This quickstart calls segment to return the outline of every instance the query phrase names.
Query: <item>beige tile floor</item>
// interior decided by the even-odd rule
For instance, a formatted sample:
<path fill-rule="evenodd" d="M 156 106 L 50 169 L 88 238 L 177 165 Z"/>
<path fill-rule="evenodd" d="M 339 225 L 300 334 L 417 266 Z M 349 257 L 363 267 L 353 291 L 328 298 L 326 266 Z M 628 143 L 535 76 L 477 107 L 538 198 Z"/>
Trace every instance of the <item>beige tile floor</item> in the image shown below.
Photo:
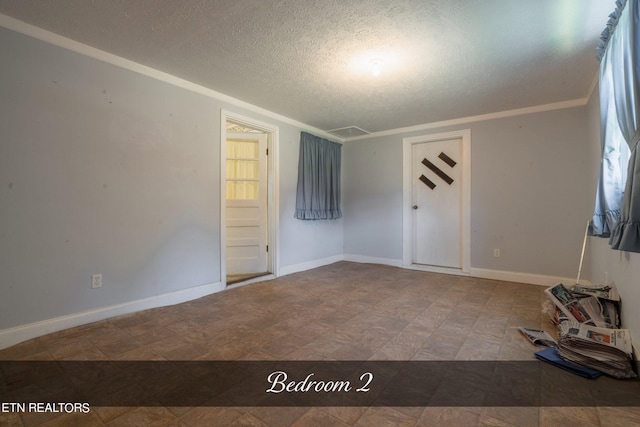
<path fill-rule="evenodd" d="M 7 360 L 533 360 L 535 348 L 518 333 L 517 326 L 547 329 L 555 335 L 555 328 L 540 314 L 544 288 L 537 286 L 430 273 L 377 265 L 340 262 L 329 266 L 236 288 L 178 305 L 149 310 L 70 329 L 34 339 L 0 351 L 0 359 Z M 575 408 L 443 407 L 412 408 L 312 407 L 267 408 L 255 407 L 198 407 L 194 408 L 152 407 L 129 408 L 94 407 L 89 414 L 0 414 L 0 425 L 33 426 L 287 426 L 640 426 L 640 408 Z"/>

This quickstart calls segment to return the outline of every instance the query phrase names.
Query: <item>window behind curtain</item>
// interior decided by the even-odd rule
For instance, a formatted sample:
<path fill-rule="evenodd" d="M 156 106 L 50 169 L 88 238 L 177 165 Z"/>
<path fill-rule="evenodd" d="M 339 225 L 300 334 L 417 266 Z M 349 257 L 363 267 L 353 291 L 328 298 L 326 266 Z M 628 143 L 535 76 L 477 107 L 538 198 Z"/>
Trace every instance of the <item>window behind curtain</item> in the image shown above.
<path fill-rule="evenodd" d="M 640 140 L 640 42 L 640 0 L 618 0 L 606 28 L 601 37 L 602 42 L 598 49 L 601 55 L 600 74 L 601 121 L 603 133 L 603 158 L 597 196 L 595 215 L 593 220 L 594 230 L 599 214 L 620 211 L 613 227 L 602 231 L 610 231 L 609 243 L 612 249 L 634 252 L 640 252 L 640 152 L 637 145 Z M 626 180 L 622 172 L 624 168 L 621 164 L 627 155 L 617 134 L 621 135 L 629 150 Z M 615 175 L 621 175 L 619 180 Z"/>
<path fill-rule="evenodd" d="M 335 219 L 342 217 L 340 205 L 341 144 L 303 132 L 300 138 L 300 148 L 295 218 L 303 220 Z"/>
<path fill-rule="evenodd" d="M 595 211 L 590 226 L 589 235 L 608 238 L 615 226 L 620 216 L 620 212 L 627 176 L 628 165 L 630 157 L 630 151 L 618 124 L 612 92 L 603 87 L 612 84 L 607 81 L 611 77 L 603 74 L 600 81 L 601 88 L 600 92 L 601 102 L 601 129 L 602 155 L 600 177 L 597 190 Z"/>

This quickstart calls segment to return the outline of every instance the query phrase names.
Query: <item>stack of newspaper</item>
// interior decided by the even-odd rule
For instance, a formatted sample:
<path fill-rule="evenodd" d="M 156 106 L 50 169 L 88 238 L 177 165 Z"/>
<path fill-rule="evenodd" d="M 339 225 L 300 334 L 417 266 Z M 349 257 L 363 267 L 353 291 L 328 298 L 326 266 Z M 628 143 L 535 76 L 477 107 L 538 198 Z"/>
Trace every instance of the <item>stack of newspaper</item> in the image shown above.
<path fill-rule="evenodd" d="M 603 287 L 585 287 L 577 285 L 569 289 L 561 283 L 545 290 L 545 292 L 549 298 L 561 313 L 557 313 L 557 320 L 553 323 L 559 323 L 565 320 L 606 328 L 620 328 L 620 297 L 614 285 Z"/>
<path fill-rule="evenodd" d="M 550 347 L 556 345 L 555 341 L 546 331 L 522 327 L 519 327 L 520 332 L 532 343 L 535 345 L 544 346 Z"/>
<path fill-rule="evenodd" d="M 577 285 L 567 289 L 562 283 L 544 290 L 554 308 L 543 307 L 543 311 L 549 315 L 552 322 L 558 324 L 559 336 L 557 343 L 557 352 L 562 359 L 602 372 L 617 378 L 633 378 L 637 376 L 633 368 L 633 351 L 630 332 L 626 329 L 620 329 L 620 297 L 614 285 L 599 287 L 586 287 Z"/>
<path fill-rule="evenodd" d="M 588 287 L 577 285 L 574 286 L 571 290 L 575 296 L 579 298 L 582 296 L 587 297 L 585 300 L 589 300 L 595 298 L 595 300 L 600 306 L 600 312 L 602 314 L 604 325 L 595 325 L 606 327 L 619 328 L 621 324 L 620 313 L 620 296 L 614 284 L 600 287 Z"/>
<path fill-rule="evenodd" d="M 626 329 L 613 329 L 601 328 L 582 323 L 564 321 L 559 326 L 559 336 L 557 347 L 559 355 L 564 359 L 589 368 L 595 369 L 616 378 L 637 378 L 632 366 L 632 346 L 630 332 Z"/>

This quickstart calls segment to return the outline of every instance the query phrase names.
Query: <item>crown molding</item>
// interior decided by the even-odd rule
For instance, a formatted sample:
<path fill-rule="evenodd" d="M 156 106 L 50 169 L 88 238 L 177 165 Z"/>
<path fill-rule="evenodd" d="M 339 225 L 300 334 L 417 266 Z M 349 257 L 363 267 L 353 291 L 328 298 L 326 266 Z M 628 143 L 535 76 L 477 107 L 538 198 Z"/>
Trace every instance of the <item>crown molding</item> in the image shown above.
<path fill-rule="evenodd" d="M 350 142 L 385 136 L 395 135 L 453 126 L 464 125 L 471 123 L 490 120 L 499 119 L 516 116 L 576 107 L 584 106 L 588 103 L 589 97 L 559 102 L 498 112 L 435 122 L 371 133 L 372 134 L 345 139 L 345 142 Z"/>
<path fill-rule="evenodd" d="M 48 43 L 164 82 L 247 110 L 311 132 L 317 135 L 343 143 L 393 135 L 402 134 L 452 126 L 463 125 L 476 122 L 576 107 L 586 105 L 591 97 L 598 81 L 599 73 L 594 76 L 586 97 L 572 100 L 473 116 L 429 123 L 377 132 L 350 138 L 341 138 L 322 130 L 298 121 L 205 87 L 138 63 L 76 41 L 2 14 L 0 14 L 0 26 L 24 35 L 29 36 Z"/>
<path fill-rule="evenodd" d="M 5 15 L 0 14 L 0 26 L 13 31 L 97 60 L 176 86 L 261 115 L 308 131 L 323 137 L 344 142 L 341 138 L 306 124 L 298 121 L 216 91 L 169 74 L 110 53 L 76 41 Z"/>

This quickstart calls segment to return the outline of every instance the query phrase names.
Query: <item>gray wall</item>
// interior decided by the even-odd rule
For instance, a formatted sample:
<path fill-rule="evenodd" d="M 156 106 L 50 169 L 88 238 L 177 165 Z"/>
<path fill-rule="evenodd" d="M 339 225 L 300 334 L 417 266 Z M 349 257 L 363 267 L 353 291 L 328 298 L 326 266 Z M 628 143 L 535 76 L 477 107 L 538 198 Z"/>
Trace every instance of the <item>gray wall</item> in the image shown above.
<path fill-rule="evenodd" d="M 622 297 L 622 319 L 623 327 L 630 329 L 634 343 L 640 342 L 640 309 L 640 288 L 639 284 L 640 272 L 640 254 L 612 250 L 608 244 L 608 239 L 592 237 L 589 240 L 591 271 L 591 279 L 593 283 L 601 284 L 614 282 Z M 592 196 L 592 202 L 587 213 L 593 214 L 593 204 L 599 172 L 601 156 L 599 99 L 597 87 L 587 106 L 589 118 L 589 137 L 586 149 L 590 154 L 590 164 Z"/>
<path fill-rule="evenodd" d="M 292 218 L 295 212 L 299 152 L 300 130 L 289 127 L 281 130 L 280 143 L 280 239 L 279 243 L 281 258 L 281 267 L 292 266 L 343 254 L 343 218 L 325 221 L 303 221 Z M 344 161 L 344 146 L 343 148 L 343 163 Z"/>
<path fill-rule="evenodd" d="M 478 122 L 470 124 L 350 142 L 346 143 L 345 192 L 345 253 L 397 260 L 402 260 L 402 137 L 439 133 L 456 129 L 471 128 L 471 267 L 485 269 L 566 277 L 573 277 L 577 272 L 585 225 L 588 217 L 585 213 L 591 201 L 591 187 L 588 182 L 588 153 L 583 149 L 587 133 L 585 108 L 573 108 Z M 501 258 L 493 258 L 493 248 L 501 248 Z"/>
<path fill-rule="evenodd" d="M 280 126 L 280 267 L 343 254 L 342 221 L 309 224 L 294 220 L 299 128 L 139 74 L 0 28 L 0 99 L 0 330 L 17 326 L 220 281 L 220 108 Z M 89 288 L 92 273 L 103 273 L 103 287 L 97 291 Z"/>
<path fill-rule="evenodd" d="M 279 214 L 280 268 L 285 268 L 347 253 L 394 260 L 402 259 L 402 137 L 469 128 L 472 132 L 472 267 L 508 271 L 573 277 L 577 269 L 585 220 L 591 215 L 599 162 L 597 92 L 586 108 L 573 108 L 347 143 L 343 148 L 343 181 L 344 221 L 304 222 L 293 219 L 300 128 L 25 36 L 0 28 L 0 99 L 0 330 L 7 328 L 220 281 L 219 179 L 220 108 L 280 126 Z M 606 275 L 618 285 L 624 300 L 623 320 L 628 328 L 640 331 L 640 313 L 632 309 L 640 302 L 640 291 L 634 282 L 640 275 L 640 256 L 610 250 L 603 239 L 590 239 L 584 276 L 601 283 Z M 99 290 L 90 290 L 90 274 L 103 273 L 105 286 Z M 493 247 L 502 249 L 501 259 L 492 258 Z"/>

